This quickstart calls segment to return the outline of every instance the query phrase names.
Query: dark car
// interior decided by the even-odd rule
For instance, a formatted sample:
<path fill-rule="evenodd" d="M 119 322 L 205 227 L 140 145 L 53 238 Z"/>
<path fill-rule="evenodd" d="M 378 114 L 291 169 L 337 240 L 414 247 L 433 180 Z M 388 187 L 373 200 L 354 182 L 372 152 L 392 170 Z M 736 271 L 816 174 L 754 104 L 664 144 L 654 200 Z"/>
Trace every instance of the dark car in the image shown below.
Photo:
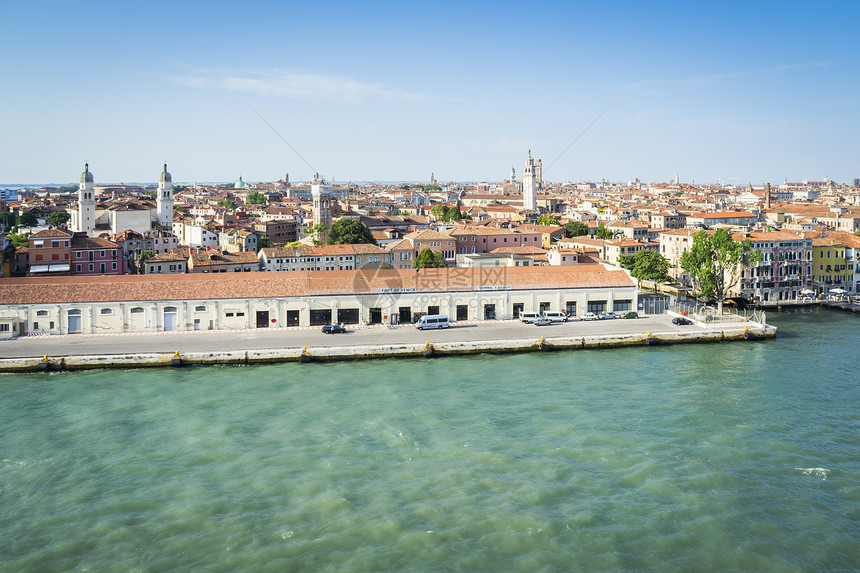
<path fill-rule="evenodd" d="M 639 314 L 635 311 L 629 311 L 620 315 L 620 318 L 625 319 L 637 319 Z"/>
<path fill-rule="evenodd" d="M 682 317 L 675 317 L 672 321 L 673 324 L 678 325 L 689 325 L 694 323 L 690 320 L 686 318 Z"/>
<path fill-rule="evenodd" d="M 346 329 L 340 325 L 326 325 L 322 327 L 322 332 L 326 334 L 332 334 L 345 333 Z"/>

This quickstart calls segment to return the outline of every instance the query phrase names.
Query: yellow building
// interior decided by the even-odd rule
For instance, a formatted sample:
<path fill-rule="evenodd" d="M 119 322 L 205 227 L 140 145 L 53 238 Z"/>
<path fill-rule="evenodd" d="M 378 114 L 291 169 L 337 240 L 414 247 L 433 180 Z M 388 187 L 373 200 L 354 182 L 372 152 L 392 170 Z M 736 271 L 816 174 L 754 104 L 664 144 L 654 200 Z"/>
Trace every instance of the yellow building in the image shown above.
<path fill-rule="evenodd" d="M 813 242 L 813 273 L 814 281 L 820 293 L 827 295 L 830 290 L 840 288 L 847 289 L 850 274 L 847 269 L 846 252 L 846 245 L 837 239 L 829 238 L 815 238 Z"/>

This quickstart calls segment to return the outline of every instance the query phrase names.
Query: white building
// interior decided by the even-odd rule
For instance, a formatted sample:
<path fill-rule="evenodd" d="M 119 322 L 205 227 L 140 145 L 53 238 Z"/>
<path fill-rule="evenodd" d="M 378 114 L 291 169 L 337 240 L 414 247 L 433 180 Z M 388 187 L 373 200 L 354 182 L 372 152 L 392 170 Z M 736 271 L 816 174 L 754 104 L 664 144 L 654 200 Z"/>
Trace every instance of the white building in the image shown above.
<path fill-rule="evenodd" d="M 15 336 L 30 332 L 49 332 L 57 334 L 147 332 L 182 330 L 221 330 L 322 325 L 336 323 L 410 323 L 416 314 L 446 314 L 457 321 L 510 319 L 522 312 L 558 310 L 579 315 L 590 312 L 635 310 L 638 305 L 636 284 L 625 272 L 586 264 L 566 267 L 527 267 L 420 269 L 300 272 L 133 275 L 85 277 L 70 283 L 62 277 L 4 278 L 12 288 L 0 289 L 0 316 L 7 324 L 20 326 L 0 335 Z"/>

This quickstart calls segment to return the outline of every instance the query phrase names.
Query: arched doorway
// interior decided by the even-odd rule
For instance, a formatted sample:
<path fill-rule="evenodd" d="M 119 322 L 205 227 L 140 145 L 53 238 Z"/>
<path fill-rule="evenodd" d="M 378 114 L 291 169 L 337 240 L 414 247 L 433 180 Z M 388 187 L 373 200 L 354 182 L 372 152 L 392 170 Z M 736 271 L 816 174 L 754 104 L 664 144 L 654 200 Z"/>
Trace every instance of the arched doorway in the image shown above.
<path fill-rule="evenodd" d="M 177 308 L 173 306 L 169 306 L 163 308 L 163 331 L 171 331 L 176 330 L 178 322 L 178 315 Z"/>

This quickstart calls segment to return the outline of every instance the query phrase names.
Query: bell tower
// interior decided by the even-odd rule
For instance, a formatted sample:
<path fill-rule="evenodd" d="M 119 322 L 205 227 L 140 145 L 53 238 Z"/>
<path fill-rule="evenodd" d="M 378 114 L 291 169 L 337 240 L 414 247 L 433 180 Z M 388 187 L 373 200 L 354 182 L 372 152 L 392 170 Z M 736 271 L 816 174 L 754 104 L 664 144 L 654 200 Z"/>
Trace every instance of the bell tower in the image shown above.
<path fill-rule="evenodd" d="M 315 173 L 311 189 L 313 204 L 313 222 L 315 227 L 320 225 L 325 228 L 319 234 L 319 239 L 321 244 L 327 244 L 328 238 L 328 232 L 331 226 L 331 210 L 332 188 L 322 179 Z"/>
<path fill-rule="evenodd" d="M 536 184 L 535 163 L 530 150 L 524 166 L 523 183 L 523 209 L 533 211 L 537 210 L 536 193 Z"/>
<path fill-rule="evenodd" d="M 80 179 L 78 195 L 78 213 L 76 231 L 86 233 L 87 236 L 93 236 L 95 228 L 95 210 L 94 187 L 94 176 L 88 169 L 88 163 L 85 163 L 85 171 L 81 174 Z"/>
<path fill-rule="evenodd" d="M 172 230 L 173 204 L 173 193 L 172 176 L 167 170 L 167 165 L 165 162 L 163 171 L 159 177 L 157 200 L 157 223 L 167 230 Z"/>

